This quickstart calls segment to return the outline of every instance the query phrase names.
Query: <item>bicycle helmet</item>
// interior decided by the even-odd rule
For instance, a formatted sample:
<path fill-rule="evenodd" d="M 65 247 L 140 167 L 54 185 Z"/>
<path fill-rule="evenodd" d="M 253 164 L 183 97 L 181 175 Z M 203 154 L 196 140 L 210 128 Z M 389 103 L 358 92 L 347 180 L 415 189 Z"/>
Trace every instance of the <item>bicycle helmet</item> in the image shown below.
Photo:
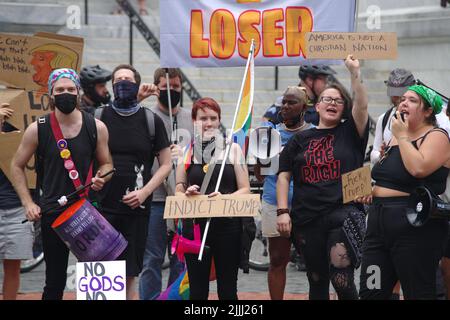
<path fill-rule="evenodd" d="M 326 65 L 301 65 L 299 69 L 299 77 L 301 80 L 305 80 L 307 76 L 311 76 L 314 77 L 318 75 L 332 75 L 337 73 L 330 67 Z"/>
<path fill-rule="evenodd" d="M 95 89 L 95 85 L 99 83 L 105 83 L 112 79 L 112 73 L 109 71 L 100 67 L 99 65 L 92 65 L 83 67 L 80 73 L 80 83 L 84 93 L 86 95 L 97 105 L 108 103 L 110 100 L 110 96 L 108 93 L 105 97 L 98 95 Z"/>

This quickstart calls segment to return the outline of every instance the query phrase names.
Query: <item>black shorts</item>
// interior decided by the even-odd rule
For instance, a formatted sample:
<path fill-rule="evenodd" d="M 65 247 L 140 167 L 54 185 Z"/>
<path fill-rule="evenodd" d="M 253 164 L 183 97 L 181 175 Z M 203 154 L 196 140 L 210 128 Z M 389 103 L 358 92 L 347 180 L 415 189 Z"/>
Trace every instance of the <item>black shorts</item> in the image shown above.
<path fill-rule="evenodd" d="M 116 260 L 126 260 L 126 276 L 131 277 L 138 277 L 143 267 L 143 259 L 147 237 L 149 217 L 147 214 L 111 214 L 103 212 L 103 215 L 112 226 L 124 236 L 128 243 L 126 248 Z"/>

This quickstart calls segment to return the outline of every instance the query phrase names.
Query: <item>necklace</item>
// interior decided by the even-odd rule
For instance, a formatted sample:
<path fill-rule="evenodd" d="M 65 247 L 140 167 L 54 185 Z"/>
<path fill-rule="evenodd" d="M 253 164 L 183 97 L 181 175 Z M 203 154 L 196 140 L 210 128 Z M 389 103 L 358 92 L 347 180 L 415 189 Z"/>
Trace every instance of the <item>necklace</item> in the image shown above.
<path fill-rule="evenodd" d="M 300 127 L 296 128 L 288 128 L 285 124 L 284 127 L 286 128 L 283 128 L 287 131 L 293 132 L 298 131 L 300 131 L 304 129 L 307 125 L 306 121 L 305 123 L 304 121 L 303 123 Z"/>

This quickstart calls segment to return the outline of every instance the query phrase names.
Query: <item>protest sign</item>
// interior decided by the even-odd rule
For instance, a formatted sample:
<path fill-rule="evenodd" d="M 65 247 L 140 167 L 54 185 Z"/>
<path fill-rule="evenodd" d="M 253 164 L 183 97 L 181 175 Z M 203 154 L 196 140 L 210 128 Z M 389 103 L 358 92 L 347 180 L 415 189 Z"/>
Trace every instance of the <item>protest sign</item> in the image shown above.
<path fill-rule="evenodd" d="M 23 135 L 23 132 L 17 132 L 0 133 L 0 144 L 1 148 L 0 157 L 0 167 L 4 174 L 7 176 L 8 180 L 12 182 L 10 169 L 10 165 L 13 157 L 19 145 Z M 27 179 L 29 189 L 34 189 L 36 184 L 36 175 L 34 169 L 34 157 L 33 156 L 25 168 L 25 172 Z"/>
<path fill-rule="evenodd" d="M 260 196 L 257 194 L 248 194 L 244 195 L 220 195 L 213 197 L 209 197 L 205 195 L 193 196 L 187 196 L 183 195 L 179 196 L 170 196 L 166 198 L 164 217 L 165 219 L 180 218 L 194 218 L 217 217 L 234 217 L 255 216 L 259 214 L 260 204 Z"/>
<path fill-rule="evenodd" d="M 171 19 L 161 19 L 160 37 L 161 45 L 161 67 L 214 67 L 241 66 L 245 65 L 252 38 L 255 42 L 255 65 L 259 66 L 288 65 L 298 65 L 305 60 L 304 47 L 304 33 L 314 31 L 353 32 L 354 27 L 356 4 L 354 0 L 333 0 L 311 1 L 305 0 L 249 1 L 239 0 L 235 1 L 213 0 L 168 0 L 160 2 L 160 15 Z"/>
<path fill-rule="evenodd" d="M 77 300 L 126 300 L 126 261 L 100 261 L 98 262 L 79 262 L 76 266 L 76 286 L 77 284 L 76 294 Z"/>
<path fill-rule="evenodd" d="M 345 59 L 350 53 L 357 59 L 386 59 L 393 60 L 397 59 L 397 37 L 396 33 L 346 33 L 324 32 L 310 32 L 305 34 L 305 54 L 308 59 Z"/>
<path fill-rule="evenodd" d="M 370 195 L 372 191 L 371 182 L 370 166 L 366 166 L 350 172 L 342 174 L 342 185 L 343 199 L 343 203 L 347 203 L 352 201 L 357 197 Z"/>

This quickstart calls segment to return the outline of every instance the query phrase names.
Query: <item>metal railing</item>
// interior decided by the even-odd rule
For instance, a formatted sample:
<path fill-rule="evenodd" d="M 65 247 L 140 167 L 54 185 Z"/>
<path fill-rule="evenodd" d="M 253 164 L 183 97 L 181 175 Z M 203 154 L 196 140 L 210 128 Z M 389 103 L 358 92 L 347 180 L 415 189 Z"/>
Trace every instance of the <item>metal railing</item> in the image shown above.
<path fill-rule="evenodd" d="M 158 38 L 154 34 L 148 27 L 140 16 L 137 12 L 131 5 L 128 0 L 116 0 L 122 9 L 128 16 L 130 20 L 130 64 L 132 64 L 133 46 L 133 35 L 132 30 L 134 25 L 157 55 L 160 56 L 160 43 Z M 201 98 L 202 97 L 193 84 L 184 73 L 180 70 L 182 77 L 182 86 L 183 90 L 193 102 Z"/>

